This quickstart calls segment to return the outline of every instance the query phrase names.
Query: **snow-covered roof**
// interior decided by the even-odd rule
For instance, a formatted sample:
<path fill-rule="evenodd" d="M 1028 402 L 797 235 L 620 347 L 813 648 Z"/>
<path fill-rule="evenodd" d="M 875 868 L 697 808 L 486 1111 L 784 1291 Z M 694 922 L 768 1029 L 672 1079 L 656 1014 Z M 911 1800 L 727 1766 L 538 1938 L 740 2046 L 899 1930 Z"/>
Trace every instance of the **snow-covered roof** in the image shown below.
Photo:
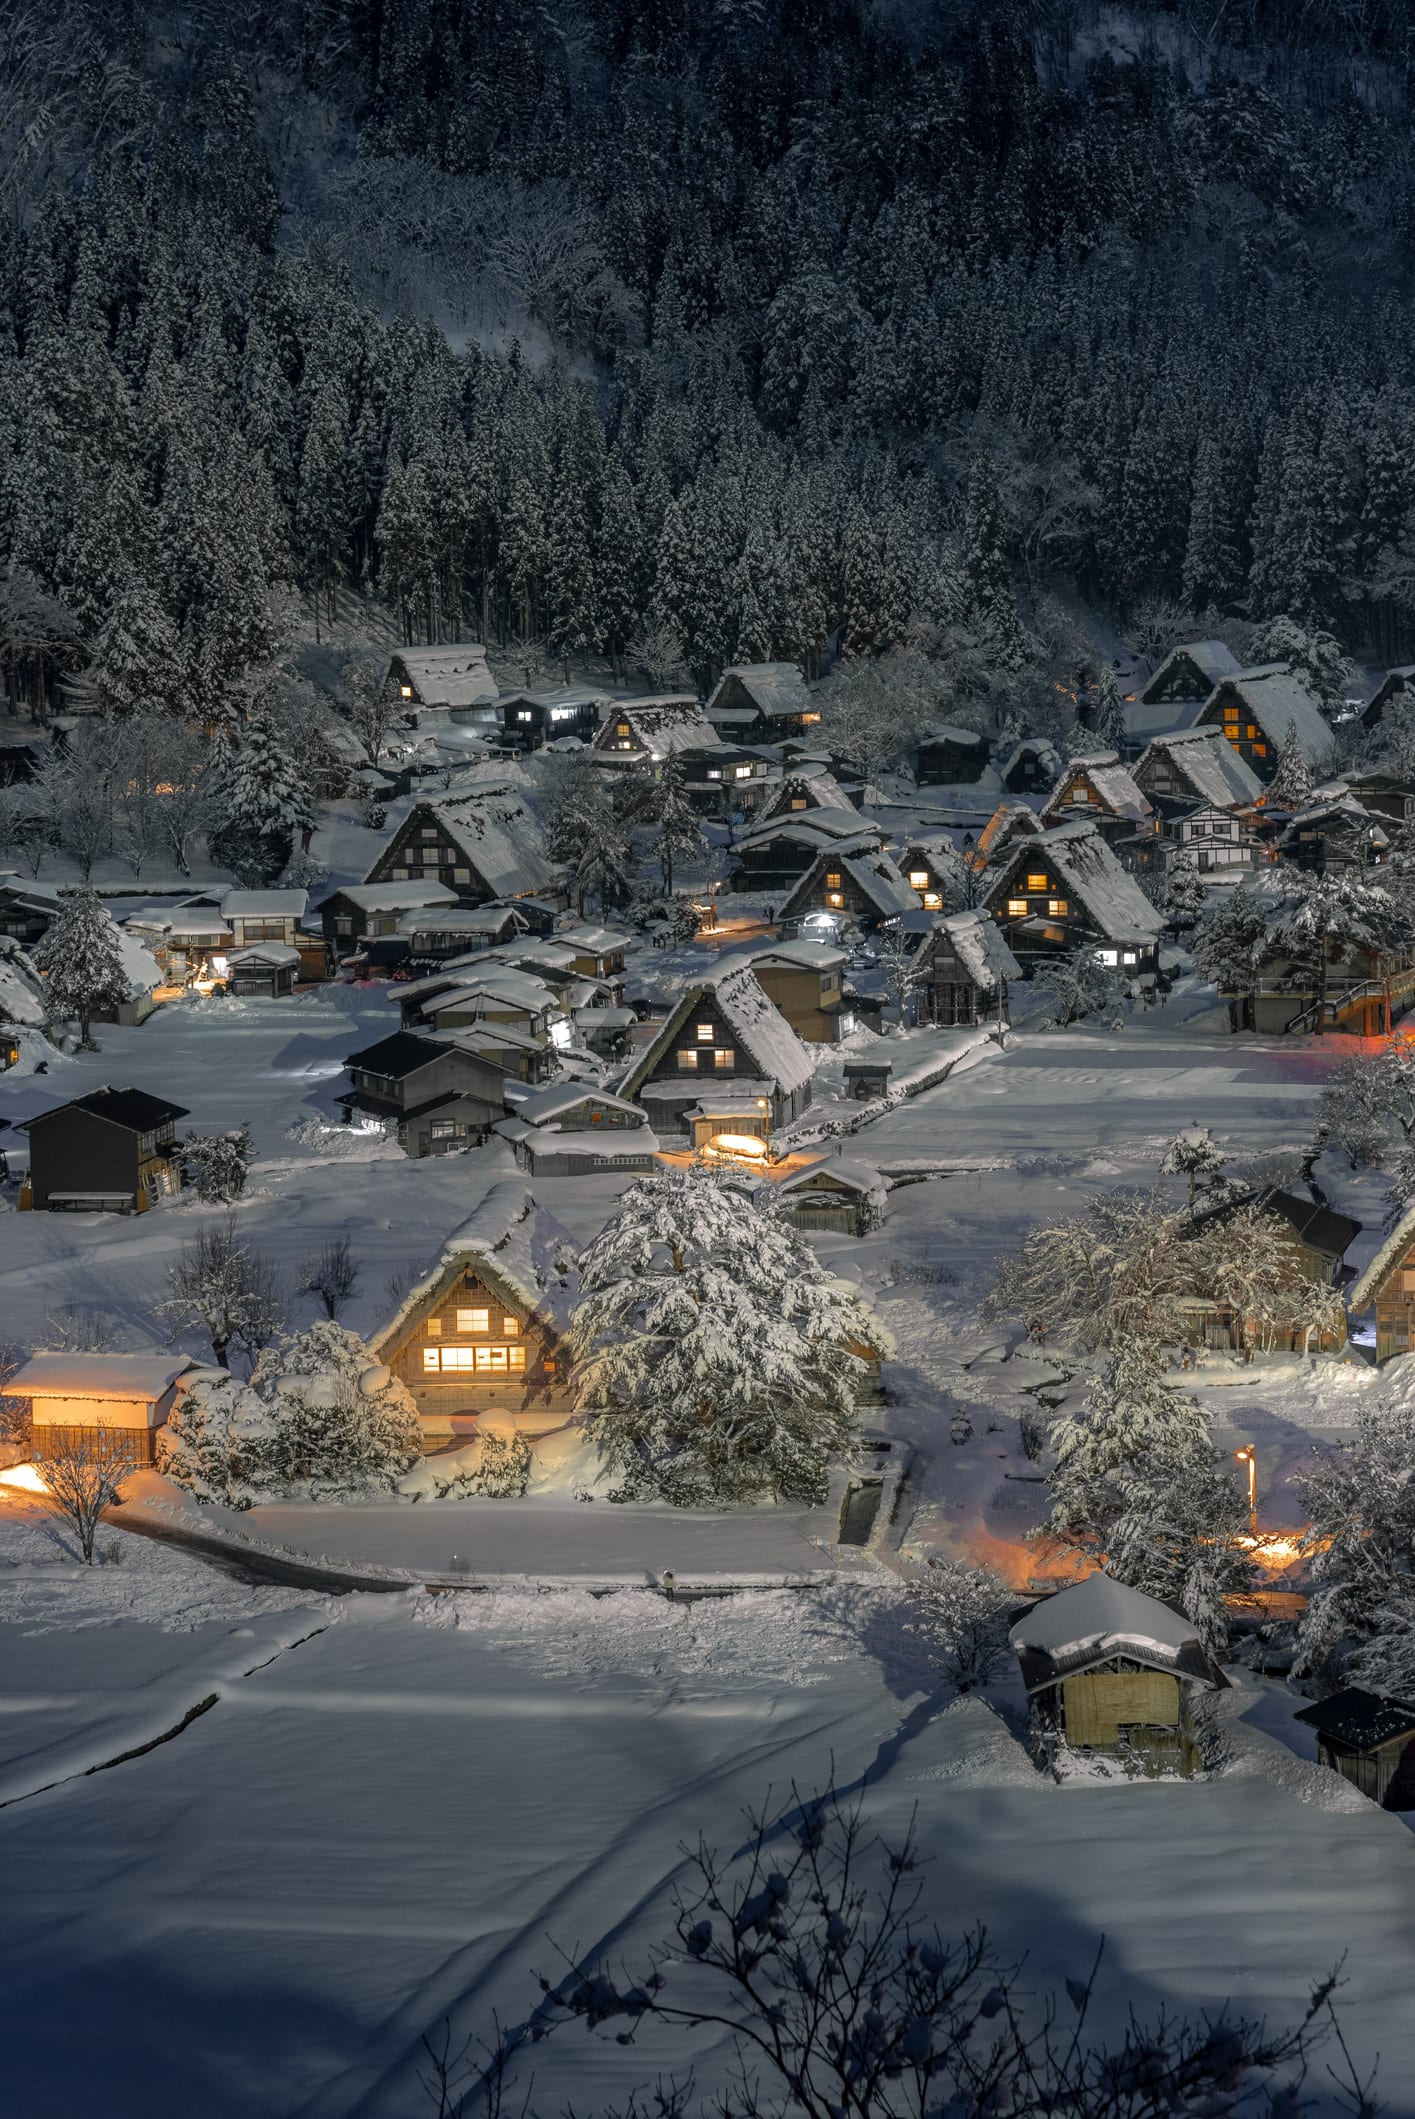
<path fill-rule="evenodd" d="M 1222 809 L 1250 806 L 1260 796 L 1262 783 L 1218 727 L 1206 725 L 1154 737 L 1136 769 L 1138 774 L 1152 754 L 1163 754 L 1203 801 Z"/>
<path fill-rule="evenodd" d="M 294 946 L 275 942 L 261 942 L 246 946 L 231 953 L 228 959 L 229 968 L 234 969 L 244 966 L 263 966 L 279 967 L 291 965 L 299 966 L 300 960 L 299 952 Z"/>
<path fill-rule="evenodd" d="M 1162 917 L 1130 874 L 1125 871 L 1091 822 L 1077 820 L 1027 839 L 999 871 L 985 898 L 989 905 L 1005 894 L 1019 859 L 1034 863 L 1043 855 L 1072 896 L 1079 900 L 1104 936 L 1114 942 L 1151 944 L 1162 928 Z"/>
<path fill-rule="evenodd" d="M 1072 758 L 1061 773 L 1041 813 L 1046 819 L 1063 809 L 1065 792 L 1081 776 L 1104 807 L 1111 813 L 1139 824 L 1147 823 L 1153 816 L 1152 805 L 1136 783 L 1129 769 L 1121 764 L 1118 754 L 1112 751 Z"/>
<path fill-rule="evenodd" d="M 1237 673 L 1242 666 L 1226 644 L 1216 639 L 1178 644 L 1168 652 L 1140 692 L 1140 701 L 1147 705 L 1157 703 L 1151 698 L 1171 676 L 1177 664 L 1185 660 L 1193 665 L 1210 690 L 1225 677 Z"/>
<path fill-rule="evenodd" d="M 934 933 L 945 937 L 975 985 L 985 991 L 992 991 L 1000 981 L 1021 980 L 1022 969 L 996 923 L 983 912 L 975 909 L 941 917 L 936 920 Z"/>
<path fill-rule="evenodd" d="M 713 999 L 738 1048 L 769 1082 L 788 1093 L 802 1087 L 813 1075 L 811 1052 L 765 993 L 748 964 L 732 967 L 687 989 L 648 1046 L 639 1054 L 618 1086 L 621 1096 L 632 1097 L 673 1044 L 683 1024 L 705 999 Z M 734 1079 L 733 1089 L 741 1089 L 740 1080 Z M 694 1094 L 701 1093 L 700 1085 L 694 1085 Z"/>
<path fill-rule="evenodd" d="M 226 919 L 258 917 L 299 919 L 303 916 L 308 902 L 308 892 L 303 888 L 260 890 L 234 890 L 224 893 L 220 906 L 222 917 Z"/>
<path fill-rule="evenodd" d="M 982 733 L 956 725 L 944 723 L 932 726 L 920 735 L 916 747 L 932 744 L 946 744 L 976 747 L 984 744 L 987 740 Z"/>
<path fill-rule="evenodd" d="M 508 924 L 517 925 L 517 917 L 509 907 L 498 905 L 465 906 L 456 902 L 454 893 L 448 892 L 447 898 L 432 906 L 415 907 L 401 913 L 397 924 L 400 933 L 433 932 L 455 934 L 500 933 Z"/>
<path fill-rule="evenodd" d="M 557 1268 L 574 1257 L 577 1248 L 566 1229 L 542 1208 L 523 1182 L 504 1180 L 493 1185 L 472 1214 L 447 1237 L 434 1264 L 406 1296 L 389 1322 L 369 1340 L 372 1353 L 379 1359 L 398 1344 L 416 1320 L 468 1267 L 509 1299 L 512 1308 L 562 1329 L 571 1308 L 571 1287 Z"/>
<path fill-rule="evenodd" d="M 434 1013 L 475 1000 L 499 1003 L 537 1014 L 555 1006 L 555 997 L 542 980 L 506 967 L 497 967 L 484 976 L 459 977 L 454 986 L 435 996 L 429 1010 Z"/>
<path fill-rule="evenodd" d="M 612 703 L 612 695 L 600 688 L 588 685 L 567 685 L 549 688 L 512 690 L 501 693 L 497 703 L 503 708 L 522 702 L 536 706 L 553 715 L 556 709 L 571 710 L 587 706 L 597 707 Z"/>
<path fill-rule="evenodd" d="M 808 846 L 831 845 L 859 838 L 877 847 L 882 837 L 879 828 L 866 822 L 857 810 L 823 807 L 818 809 L 769 817 L 738 837 L 735 843 L 737 852 L 781 839 Z"/>
<path fill-rule="evenodd" d="M 1035 811 L 1025 803 L 1004 801 L 999 803 L 983 827 L 976 844 L 976 853 L 985 862 L 995 857 L 1013 837 L 1024 834 L 1033 835 L 1039 833 L 1042 827 Z"/>
<path fill-rule="evenodd" d="M 712 712 L 714 701 L 730 680 L 736 679 L 756 706 L 766 715 L 779 716 L 798 714 L 809 709 L 809 692 L 802 672 L 795 662 L 775 661 L 731 666 L 724 670 L 718 684 L 708 702 L 708 714 Z"/>
<path fill-rule="evenodd" d="M 779 1180 L 775 1188 L 779 1194 L 789 1193 L 813 1180 L 828 1178 L 845 1188 L 871 1197 L 882 1198 L 888 1189 L 879 1168 L 860 1158 L 827 1152 L 808 1157 L 802 1167 Z"/>
<path fill-rule="evenodd" d="M 1248 668 L 1221 680 L 1204 706 L 1205 722 L 1219 721 L 1224 696 L 1235 692 L 1270 746 L 1281 749 L 1290 723 L 1294 728 L 1298 747 L 1309 763 L 1316 764 L 1331 750 L 1334 735 L 1311 688 L 1284 662 Z"/>
<path fill-rule="evenodd" d="M 1028 757 L 1036 759 L 1043 769 L 1054 775 L 1059 770 L 1061 761 L 1055 746 L 1050 740 L 1037 737 L 1024 737 L 1017 742 L 996 767 L 1004 780 L 1015 767 Z"/>
<path fill-rule="evenodd" d="M 823 972 L 839 968 L 847 962 L 849 953 L 842 948 L 825 942 L 798 939 L 768 944 L 752 949 L 749 960 L 754 970 L 784 965 L 791 968 Z"/>
<path fill-rule="evenodd" d="M 1206 1660 L 1193 1623 L 1159 1600 L 1099 1572 L 1041 1601 L 1010 1627 L 1009 1636 L 1021 1662 L 1029 1693 L 1117 1655 L 1222 1685 L 1224 1681 Z"/>
<path fill-rule="evenodd" d="M 830 859 L 838 858 L 842 870 L 877 913 L 886 918 L 918 909 L 919 898 L 892 859 L 883 852 L 843 853 Z M 822 855 L 816 866 L 821 866 L 828 856 Z"/>
<path fill-rule="evenodd" d="M 622 1098 L 583 1081 L 557 1082 L 521 1100 L 516 1112 L 530 1124 L 537 1127 L 555 1122 L 566 1112 L 590 1100 L 608 1109 L 631 1116 L 636 1123 L 642 1124 L 643 1114 L 639 1107 Z"/>
<path fill-rule="evenodd" d="M 1411 1207 L 1397 1221 L 1373 1258 L 1349 1289 L 1347 1297 L 1347 1308 L 1353 1315 L 1367 1308 L 1377 1299 L 1385 1282 L 1415 1244 L 1415 1207 Z"/>
<path fill-rule="evenodd" d="M 488 787 L 414 806 L 412 818 L 430 812 L 444 829 L 490 895 L 499 898 L 524 896 L 558 885 L 563 871 L 549 856 L 541 829 L 518 792 L 506 785 Z"/>
<path fill-rule="evenodd" d="M 175 1379 L 195 1366 L 190 1357 L 154 1350 L 131 1353 L 88 1353 L 43 1351 L 32 1354 L 6 1385 L 12 1395 L 29 1398 L 74 1397 L 159 1400 Z"/>
<path fill-rule="evenodd" d="M 627 722 L 635 737 L 655 759 L 686 750 L 718 748 L 718 734 L 703 714 L 695 694 L 684 694 L 663 700 L 629 699 L 617 701 L 596 735 L 594 749 L 612 757 L 616 730 L 621 722 Z"/>
<path fill-rule="evenodd" d="M 375 914 L 440 906 L 449 907 L 459 905 L 457 893 L 449 887 L 433 882 L 418 882 L 345 886 L 331 893 L 317 910 L 321 910 L 335 898 L 344 899 L 366 914 Z"/>
<path fill-rule="evenodd" d="M 402 650 L 393 657 L 392 671 L 401 665 L 421 704 L 455 706 L 495 703 L 499 691 L 488 666 L 486 647 L 479 643 L 460 643 L 450 646 Z"/>
<path fill-rule="evenodd" d="M 574 949 L 577 953 L 607 954 L 626 949 L 632 938 L 623 931 L 585 921 L 578 921 L 556 930 L 553 939 L 557 944 Z"/>
<path fill-rule="evenodd" d="M 10 937 L 0 937 L 0 1022 L 39 1027 L 46 1018 L 48 1010 L 45 986 L 19 943 Z"/>
<path fill-rule="evenodd" d="M 786 773 L 779 788 L 764 813 L 768 818 L 783 814 L 802 814 L 790 810 L 792 799 L 805 799 L 809 805 L 808 814 L 813 810 L 850 812 L 855 808 L 849 797 L 831 772 L 825 768 L 810 768 L 806 770 L 794 769 Z"/>

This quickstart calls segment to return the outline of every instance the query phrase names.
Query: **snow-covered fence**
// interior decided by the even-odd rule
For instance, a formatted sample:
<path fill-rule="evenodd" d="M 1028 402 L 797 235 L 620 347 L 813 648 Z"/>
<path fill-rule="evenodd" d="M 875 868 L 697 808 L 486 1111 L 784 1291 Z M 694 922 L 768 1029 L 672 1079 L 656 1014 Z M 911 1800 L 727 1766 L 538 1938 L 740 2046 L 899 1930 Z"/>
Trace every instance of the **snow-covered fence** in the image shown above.
<path fill-rule="evenodd" d="M 962 1047 L 942 1054 L 936 1052 L 917 1062 L 910 1071 L 892 1080 L 886 1094 L 855 1106 L 838 1116 L 821 1119 L 812 1125 L 804 1122 L 784 1130 L 777 1138 L 795 1152 L 805 1150 L 825 1140 L 849 1136 L 907 1100 L 944 1081 L 962 1060 L 981 1050 L 987 1043 L 997 1044 L 995 1029 L 979 1030 L 977 1035 Z"/>

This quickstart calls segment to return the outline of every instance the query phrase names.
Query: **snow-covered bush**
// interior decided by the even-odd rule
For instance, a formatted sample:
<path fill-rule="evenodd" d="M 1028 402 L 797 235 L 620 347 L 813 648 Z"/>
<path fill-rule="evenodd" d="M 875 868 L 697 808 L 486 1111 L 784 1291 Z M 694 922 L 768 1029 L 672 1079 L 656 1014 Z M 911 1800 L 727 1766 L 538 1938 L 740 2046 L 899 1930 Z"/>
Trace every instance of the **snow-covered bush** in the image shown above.
<path fill-rule="evenodd" d="M 1051 994 L 1056 1004 L 1058 1027 L 1065 1027 L 1090 1014 L 1118 1007 L 1125 997 L 1125 982 L 1114 968 L 1100 963 L 1093 948 L 1084 946 L 1048 962 L 1036 971 L 1033 983 L 1038 989 Z"/>
<path fill-rule="evenodd" d="M 825 1496 L 829 1464 L 855 1437 L 859 1395 L 868 1372 L 864 1349 L 879 1343 L 880 1328 L 863 1299 L 828 1276 L 804 1239 L 775 1216 L 758 1211 L 724 1173 L 695 1167 L 655 1172 L 627 1189 L 614 1216 L 580 1259 L 582 1295 L 568 1334 L 581 1413 L 589 1436 L 626 1497 L 659 1496 L 681 1506 L 741 1503 L 765 1497 L 816 1502 Z"/>
<path fill-rule="evenodd" d="M 398 1491 L 410 1500 L 479 1497 L 501 1499 L 524 1497 L 533 1460 L 531 1439 L 517 1430 L 513 1416 L 491 1412 L 480 1417 L 477 1434 L 466 1442 L 424 1458 L 398 1482 Z"/>
<path fill-rule="evenodd" d="M 937 1557 L 911 1585 L 911 1616 L 906 1622 L 907 1630 L 922 1639 L 940 1672 L 962 1692 L 988 1681 L 1009 1666 L 1011 1658 L 1007 1634 L 1006 1591 L 1000 1579 L 984 1569 L 971 1567 L 947 1557 Z"/>
<path fill-rule="evenodd" d="M 1166 1147 L 1159 1167 L 1163 1175 L 1184 1175 L 1188 1181 L 1188 1198 L 1192 1205 L 1197 1179 L 1201 1176 L 1212 1176 L 1225 1165 L 1228 1156 L 1214 1139 L 1209 1129 L 1195 1122 L 1193 1126 L 1176 1136 Z"/>
<path fill-rule="evenodd" d="M 181 1143 L 179 1157 L 186 1182 L 194 1187 L 198 1198 L 208 1203 L 230 1203 L 243 1195 L 252 1154 L 252 1145 L 248 1128 L 244 1126 L 218 1134 L 204 1135 L 190 1132 Z"/>
<path fill-rule="evenodd" d="M 358 1336 L 332 1320 L 321 1318 L 300 1334 L 286 1338 L 263 1355 L 254 1380 L 270 1403 L 272 1427 L 265 1461 L 284 1486 L 317 1496 L 391 1488 L 421 1452 L 421 1428 L 411 1394 L 389 1369 L 371 1362 L 368 1349 Z"/>
<path fill-rule="evenodd" d="M 209 1370 L 187 1378 L 166 1424 L 157 1435 L 157 1468 L 200 1500 L 243 1509 L 270 1495 L 276 1486 L 269 1468 L 269 1449 L 274 1427 L 269 1403 L 257 1390 L 222 1370 Z"/>
<path fill-rule="evenodd" d="M 119 930 L 93 890 L 86 887 L 63 892 L 63 909 L 31 953 L 33 966 L 46 977 L 49 1008 L 56 1019 L 78 1021 L 81 1046 L 89 1048 L 91 1021 L 96 1013 L 119 1006 L 131 996 L 132 982 L 124 962 Z"/>

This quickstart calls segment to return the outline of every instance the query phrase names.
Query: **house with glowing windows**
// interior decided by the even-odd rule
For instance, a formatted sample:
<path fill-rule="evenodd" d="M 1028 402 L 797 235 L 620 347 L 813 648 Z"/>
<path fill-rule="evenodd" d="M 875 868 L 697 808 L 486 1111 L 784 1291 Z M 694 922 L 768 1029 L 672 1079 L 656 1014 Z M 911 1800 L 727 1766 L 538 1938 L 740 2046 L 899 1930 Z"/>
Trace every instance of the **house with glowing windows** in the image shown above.
<path fill-rule="evenodd" d="M 766 1139 L 771 1129 L 797 1117 L 811 1101 L 813 1066 L 810 1050 L 776 1007 L 749 966 L 738 966 L 692 986 L 683 994 L 659 1030 L 616 1085 L 618 1095 L 642 1105 L 655 1132 L 665 1144 L 709 1145 L 718 1132 Z"/>
<path fill-rule="evenodd" d="M 541 827 L 527 808 L 513 779 L 484 783 L 468 793 L 415 803 L 365 877 L 366 886 L 438 883 L 466 905 L 535 897 L 563 906 L 566 897 L 563 870 L 549 855 Z"/>
<path fill-rule="evenodd" d="M 984 901 L 1015 957 L 1030 971 L 1039 962 L 1089 945 L 1101 960 L 1130 977 L 1155 970 L 1162 919 L 1131 874 L 1124 869 L 1093 823 L 1076 820 L 1017 843 L 1002 863 Z"/>
<path fill-rule="evenodd" d="M 494 1185 L 470 1219 L 451 1235 L 432 1269 L 411 1289 L 391 1320 L 369 1342 L 375 1360 L 388 1366 L 413 1394 L 428 1449 L 475 1431 L 477 1415 L 492 1410 L 510 1412 L 524 1431 L 536 1434 L 563 1425 L 573 1408 L 561 1338 L 571 1306 L 575 1244 L 566 1231 L 538 1206 L 522 1182 L 509 1181 Z"/>
<path fill-rule="evenodd" d="M 450 645 L 402 649 L 392 657 L 386 683 L 401 705 L 404 720 L 414 727 L 435 726 L 439 717 L 493 727 L 497 717 L 498 687 L 488 665 L 486 647 L 480 643 L 463 642 Z"/>
<path fill-rule="evenodd" d="M 658 771 L 668 757 L 713 748 L 717 741 L 714 730 L 703 716 L 695 694 L 675 694 L 662 697 L 625 700 L 609 707 L 592 744 L 595 764 L 606 767 Z"/>
<path fill-rule="evenodd" d="M 1303 678 L 1285 663 L 1274 663 L 1243 670 L 1225 677 L 1218 683 L 1200 711 L 1198 727 L 1217 727 L 1265 786 L 1273 777 L 1290 727 L 1297 744 L 1310 767 L 1321 768 L 1332 749 L 1333 734 L 1316 697 Z"/>

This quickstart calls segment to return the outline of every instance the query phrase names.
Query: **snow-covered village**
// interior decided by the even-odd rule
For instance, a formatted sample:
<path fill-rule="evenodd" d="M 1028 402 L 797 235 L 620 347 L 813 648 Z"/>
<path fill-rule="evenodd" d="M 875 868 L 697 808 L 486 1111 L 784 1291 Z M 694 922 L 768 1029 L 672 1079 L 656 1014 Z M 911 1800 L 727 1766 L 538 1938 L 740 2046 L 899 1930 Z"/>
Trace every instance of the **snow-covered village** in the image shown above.
<path fill-rule="evenodd" d="M 41 2119 L 1415 2119 L 1415 232 L 1409 0 L 560 0 L 266 0 L 261 7 L 17 0 L 0 20 L 0 1347 L 0 2106 Z"/>

